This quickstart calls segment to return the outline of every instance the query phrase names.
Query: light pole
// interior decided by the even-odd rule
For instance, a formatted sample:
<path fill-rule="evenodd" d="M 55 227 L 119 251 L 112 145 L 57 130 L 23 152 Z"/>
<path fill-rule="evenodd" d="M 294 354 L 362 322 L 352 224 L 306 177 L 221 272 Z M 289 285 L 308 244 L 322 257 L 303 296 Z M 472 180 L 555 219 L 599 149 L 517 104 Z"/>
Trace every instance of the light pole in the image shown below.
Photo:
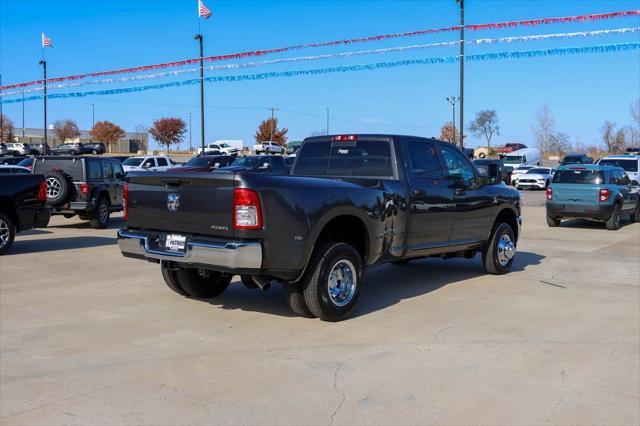
<path fill-rule="evenodd" d="M 326 134 L 329 135 L 329 114 L 330 110 L 327 106 L 326 111 Z"/>
<path fill-rule="evenodd" d="M 92 130 L 95 125 L 95 104 L 92 103 L 91 105 L 92 107 Z"/>
<path fill-rule="evenodd" d="M 460 7 L 460 58 L 459 56 L 460 64 L 460 93 L 459 97 L 460 109 L 460 147 L 462 150 L 463 146 L 464 109 L 463 104 L 464 106 L 464 43 L 465 45 L 464 36 L 464 0 L 456 0 Z"/>
<path fill-rule="evenodd" d="M 452 143 L 456 144 L 455 143 L 456 136 L 455 115 L 455 109 L 456 103 L 461 99 L 454 96 L 452 97 L 447 97 L 446 99 L 452 106 L 452 122 L 453 130 L 452 135 L 453 133 L 453 138 Z"/>
<path fill-rule="evenodd" d="M 191 154 L 192 150 L 192 114 L 190 111 L 189 114 L 189 151 Z"/>
<path fill-rule="evenodd" d="M 270 141 L 273 142 L 273 138 L 275 130 L 275 123 L 274 118 L 275 120 L 274 114 L 278 109 L 273 107 L 268 109 L 271 110 L 271 130 Z"/>
<path fill-rule="evenodd" d="M 205 132 L 204 109 L 204 78 L 203 55 L 203 37 L 200 33 L 195 36 L 195 40 L 199 40 L 200 64 L 200 98 L 201 132 L 201 151 L 204 155 L 205 149 Z"/>
<path fill-rule="evenodd" d="M 0 102 L 0 142 L 3 142 L 4 136 L 4 120 L 2 106 L 3 108 L 3 104 L 4 103 Z M 2 76 L 0 73 L 0 86 L 2 86 Z M 2 100 L 2 96 L 0 94 L 0 101 Z"/>
<path fill-rule="evenodd" d="M 38 63 L 43 66 L 43 73 L 44 93 L 43 98 L 44 118 L 44 142 L 45 148 L 47 145 L 47 81 L 46 64 L 46 60 L 43 59 Z"/>

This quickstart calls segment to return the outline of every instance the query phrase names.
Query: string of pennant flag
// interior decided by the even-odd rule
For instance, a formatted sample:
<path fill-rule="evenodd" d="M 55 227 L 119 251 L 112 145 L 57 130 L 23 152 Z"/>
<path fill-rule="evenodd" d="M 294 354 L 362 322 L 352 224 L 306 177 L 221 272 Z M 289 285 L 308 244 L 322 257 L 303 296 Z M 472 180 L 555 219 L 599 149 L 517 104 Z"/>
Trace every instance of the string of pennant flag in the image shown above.
<path fill-rule="evenodd" d="M 449 56 L 445 57 L 438 57 L 374 63 L 370 64 L 346 66 L 301 70 L 273 72 L 227 76 L 214 76 L 203 78 L 207 83 L 250 81 L 255 81 L 267 79 L 339 73 L 370 71 L 417 65 L 452 64 L 459 61 L 459 56 Z M 640 43 L 622 43 L 617 44 L 537 50 L 515 51 L 479 54 L 465 56 L 465 61 L 473 62 L 509 59 L 521 59 L 565 55 L 608 53 L 626 51 L 634 51 L 640 49 Z M 104 90 L 50 94 L 46 97 L 55 99 L 110 95 L 141 92 L 176 87 L 192 85 L 199 83 L 201 79 L 190 79 L 180 81 L 133 87 Z M 28 97 L 5 100 L 2 102 L 7 104 L 33 101 L 43 99 L 43 95 L 33 95 Z"/>
<path fill-rule="evenodd" d="M 394 33 L 313 43 L 295 45 L 278 48 L 252 51 L 205 57 L 203 61 L 210 62 L 224 61 L 282 53 L 303 49 L 338 46 L 428 35 L 432 34 L 452 32 L 460 30 L 460 26 L 453 26 L 443 28 L 429 29 L 400 33 Z M 616 18 L 624 18 L 640 16 L 640 10 L 629 10 L 608 13 L 580 15 L 564 17 L 556 17 L 492 23 L 464 25 L 465 31 L 477 31 L 493 29 L 502 29 L 518 27 L 529 27 L 552 24 L 559 24 L 608 20 Z M 153 70 L 175 68 L 197 63 L 201 58 L 193 58 L 185 60 L 133 67 L 51 78 L 47 79 L 47 83 L 55 83 L 82 80 L 88 78 L 149 71 Z M 43 79 L 1 86 L 0 91 L 44 84 Z M 212 16 L 211 11 L 199 0 L 198 9 L 198 16 L 206 19 Z M 42 47 L 49 47 L 53 46 L 51 40 L 42 33 Z M 454 45 L 459 42 L 450 42 Z M 45 45 L 45 39 L 49 42 Z"/>
<path fill-rule="evenodd" d="M 452 47 L 460 45 L 459 41 L 434 43 L 356 51 L 342 52 L 330 54 L 278 59 L 265 61 L 206 66 L 204 71 L 228 70 L 258 67 L 286 63 L 293 63 L 380 54 L 403 52 L 422 49 L 440 47 Z M 558 39 L 594 37 L 608 35 L 634 33 L 640 31 L 640 27 L 628 27 L 628 28 L 549 34 L 496 38 L 489 38 L 465 41 L 465 44 L 474 45 L 521 42 Z M 67 89 L 86 85 L 109 84 L 138 81 L 145 81 L 199 72 L 199 67 L 178 70 L 125 77 L 101 79 L 51 85 L 46 86 L 50 90 Z M 44 90 L 43 86 L 5 93 L 4 96 L 21 95 Z"/>

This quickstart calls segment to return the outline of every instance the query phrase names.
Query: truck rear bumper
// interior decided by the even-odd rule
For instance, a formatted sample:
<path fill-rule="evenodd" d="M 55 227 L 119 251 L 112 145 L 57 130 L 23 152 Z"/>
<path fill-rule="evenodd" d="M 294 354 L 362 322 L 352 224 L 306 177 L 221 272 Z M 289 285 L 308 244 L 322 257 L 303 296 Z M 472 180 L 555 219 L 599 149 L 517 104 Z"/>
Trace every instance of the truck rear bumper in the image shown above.
<path fill-rule="evenodd" d="M 215 270 L 236 271 L 259 270 L 262 265 L 262 248 L 260 242 L 240 241 L 208 242 L 187 240 L 184 252 L 173 252 L 159 248 L 153 244 L 161 236 L 166 236 L 166 234 L 146 231 L 134 231 L 120 228 L 117 233 L 118 243 L 123 256 L 152 260 L 165 260 L 202 268 L 209 268 Z"/>

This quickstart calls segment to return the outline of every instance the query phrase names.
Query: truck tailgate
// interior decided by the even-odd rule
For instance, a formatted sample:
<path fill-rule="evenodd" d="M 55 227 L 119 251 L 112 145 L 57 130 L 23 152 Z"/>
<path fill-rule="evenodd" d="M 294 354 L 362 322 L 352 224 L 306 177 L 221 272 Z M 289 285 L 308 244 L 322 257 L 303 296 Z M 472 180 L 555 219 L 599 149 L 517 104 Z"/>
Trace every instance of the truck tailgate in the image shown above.
<path fill-rule="evenodd" d="M 575 184 L 557 184 L 553 184 L 553 199 L 555 203 L 572 204 L 590 204 L 597 205 L 599 202 L 598 198 L 600 186 L 595 184 L 583 184 L 579 185 Z"/>
<path fill-rule="evenodd" d="M 213 237 L 229 238 L 233 236 L 232 216 L 233 194 L 235 182 L 235 172 L 199 173 L 135 172 L 128 174 L 128 213 L 127 226 L 176 233 L 195 234 Z"/>

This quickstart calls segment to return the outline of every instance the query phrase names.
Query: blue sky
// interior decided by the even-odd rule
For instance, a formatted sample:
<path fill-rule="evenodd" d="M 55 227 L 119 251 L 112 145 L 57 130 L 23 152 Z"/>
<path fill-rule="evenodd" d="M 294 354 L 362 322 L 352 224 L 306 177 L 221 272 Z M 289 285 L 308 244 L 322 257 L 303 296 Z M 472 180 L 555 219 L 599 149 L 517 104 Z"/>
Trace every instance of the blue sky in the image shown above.
<path fill-rule="evenodd" d="M 207 142 L 219 139 L 242 139 L 249 145 L 258 123 L 270 114 L 267 108 L 275 106 L 282 125 L 288 127 L 290 139 L 299 139 L 326 128 L 325 107 L 331 108 L 330 133 L 398 133 L 437 137 L 441 125 L 452 117 L 446 96 L 458 95 L 458 64 L 413 66 L 386 70 L 227 83 L 210 83 L 205 86 Z M 4 84 L 40 79 L 40 31 L 44 31 L 56 45 L 45 52 L 51 77 L 197 57 L 198 44 L 193 38 L 198 29 L 197 0 L 151 1 L 122 0 L 116 1 L 59 1 L 0 0 L 0 71 Z M 598 141 L 601 124 L 607 119 L 621 125 L 632 124 L 628 106 L 640 96 L 640 51 L 470 63 L 465 66 L 465 126 L 479 109 L 497 109 L 503 133 L 493 143 L 516 141 L 534 143 L 531 128 L 537 110 L 546 103 L 557 120 L 557 129 L 586 144 Z M 201 23 L 205 41 L 205 56 L 297 44 L 456 25 L 459 19 L 456 1 L 208 1 L 215 17 Z M 96 120 L 111 120 L 132 131 L 137 124 L 150 125 L 155 118 L 172 115 L 187 119 L 193 113 L 193 144 L 199 141 L 199 86 L 188 86 L 140 93 L 53 100 L 49 102 L 49 121 L 71 117 L 83 128 L 91 127 L 91 104 L 95 104 Z M 640 1 L 499 1 L 465 0 L 467 24 L 640 9 Z M 443 47 L 398 54 L 364 56 L 294 64 L 283 64 L 238 71 L 210 72 L 208 76 L 312 68 L 455 55 L 458 47 Z M 580 31 L 640 26 L 640 18 L 624 18 L 597 22 L 564 24 L 467 33 L 468 39 Z M 622 35 L 467 47 L 467 54 L 518 50 L 542 49 L 640 41 L 640 33 Z M 312 49 L 249 60 L 261 60 L 456 40 L 457 32 L 332 48 Z M 40 127 L 42 122 L 41 100 L 25 104 L 26 127 Z M 9 104 L 3 109 L 18 128 L 22 126 L 22 104 Z M 172 80 L 195 78 L 191 73 Z M 479 140 L 469 139 L 470 146 L 480 144 Z M 77 90 L 92 90 L 103 87 L 94 86 Z"/>

